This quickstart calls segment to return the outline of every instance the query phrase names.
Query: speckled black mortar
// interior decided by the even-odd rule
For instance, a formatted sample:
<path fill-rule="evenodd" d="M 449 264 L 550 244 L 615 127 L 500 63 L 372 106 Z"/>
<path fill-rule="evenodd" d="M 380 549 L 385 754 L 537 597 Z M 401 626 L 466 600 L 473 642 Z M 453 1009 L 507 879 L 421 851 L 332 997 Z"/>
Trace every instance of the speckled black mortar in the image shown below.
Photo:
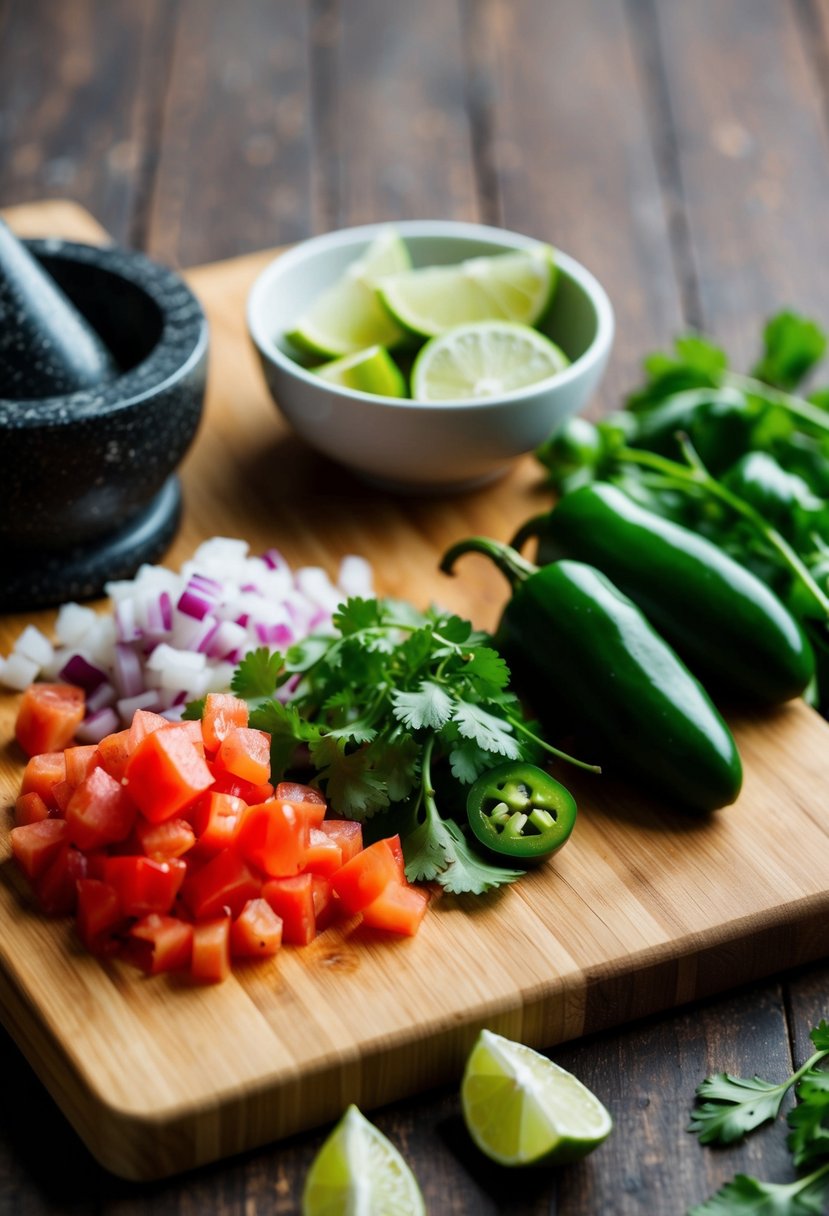
<path fill-rule="evenodd" d="M 109 347 L 122 371 L 118 378 L 97 388 L 29 401 L 0 400 L 0 609 L 10 610 L 96 595 L 108 578 L 125 577 L 143 561 L 156 561 L 173 537 L 180 508 L 180 495 L 173 473 L 193 439 L 201 416 L 206 376 L 207 324 L 199 302 L 178 275 L 137 253 L 114 247 L 92 247 L 53 239 L 26 243 Z"/>

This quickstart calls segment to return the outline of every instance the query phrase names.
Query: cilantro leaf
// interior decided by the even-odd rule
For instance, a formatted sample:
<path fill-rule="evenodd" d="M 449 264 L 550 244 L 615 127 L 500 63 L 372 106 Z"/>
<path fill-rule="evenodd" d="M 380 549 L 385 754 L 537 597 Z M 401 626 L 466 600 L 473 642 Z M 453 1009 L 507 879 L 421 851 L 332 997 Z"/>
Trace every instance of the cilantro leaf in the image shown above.
<path fill-rule="evenodd" d="M 786 1140 L 796 1166 L 800 1166 L 829 1156 L 829 1072 L 814 1069 L 805 1074 L 797 1089 L 798 1105 L 788 1113 L 787 1121 L 792 1130 Z"/>
<path fill-rule="evenodd" d="M 231 690 L 238 697 L 249 700 L 258 698 L 273 697 L 284 659 L 279 652 L 272 652 L 265 647 L 261 647 L 245 655 L 235 670 L 231 682 Z"/>
<path fill-rule="evenodd" d="M 425 680 L 420 683 L 419 689 L 414 691 L 397 690 L 392 696 L 393 708 L 396 718 L 411 730 L 427 729 L 438 730 L 451 718 L 455 705 L 453 698 L 439 685 L 431 681 Z"/>
<path fill-rule="evenodd" d="M 701 1143 L 727 1144 L 735 1142 L 765 1121 L 776 1118 L 785 1095 L 792 1082 L 791 1077 L 781 1084 L 774 1084 L 756 1076 L 750 1079 L 733 1076 L 727 1073 L 719 1073 L 706 1078 L 696 1089 L 698 1104 L 694 1109 L 688 1130 L 698 1134 Z"/>
<path fill-rule="evenodd" d="M 453 776 L 463 784 L 472 784 L 484 772 L 495 765 L 490 753 L 482 752 L 475 741 L 467 739 L 458 742 L 451 750 L 449 754 L 450 765 Z"/>
<path fill-rule="evenodd" d="M 780 389 L 793 389 L 823 356 L 826 348 L 826 335 L 816 322 L 790 311 L 784 311 L 769 319 L 764 331 L 764 347 L 762 356 L 751 372 L 754 377 Z"/>
<path fill-rule="evenodd" d="M 333 738 L 329 735 L 322 735 L 309 746 L 317 771 L 320 782 L 325 784 L 327 797 L 336 812 L 352 819 L 362 820 L 389 806 L 389 797 L 381 777 L 372 771 L 370 754 L 363 749 L 347 754 L 345 740 Z"/>
<path fill-rule="evenodd" d="M 406 861 L 406 874 L 410 881 L 437 881 L 450 893 L 461 894 L 465 893 L 480 894 L 517 880 L 523 872 L 491 865 L 473 853 L 466 841 L 460 828 L 453 820 L 443 820 L 434 809 L 427 809 L 426 820 L 405 838 L 403 844 Z"/>
<path fill-rule="evenodd" d="M 827 1179 L 822 1169 L 805 1178 L 789 1184 L 766 1183 L 747 1175 L 739 1174 L 705 1202 L 691 1209 L 688 1216 L 821 1216 L 826 1210 L 823 1205 L 827 1194 Z"/>
<path fill-rule="evenodd" d="M 391 803 L 399 803 L 407 799 L 412 791 L 420 773 L 420 744 L 411 736 L 407 735 L 394 738 L 386 738 L 382 743 L 382 757 L 375 761 L 375 769 L 385 782 Z"/>
<path fill-rule="evenodd" d="M 333 620 L 335 626 L 344 637 L 352 635 L 378 626 L 381 621 L 381 602 L 375 599 L 366 599 L 358 597 L 352 597 L 335 612 Z"/>
<path fill-rule="evenodd" d="M 815 1047 L 816 1051 L 829 1053 L 829 1025 L 823 1018 L 818 1025 L 810 1031 L 810 1037 Z"/>
<path fill-rule="evenodd" d="M 493 752 L 511 759 L 519 759 L 520 751 L 512 733 L 512 728 L 509 723 L 485 710 L 478 705 L 468 702 L 461 702 L 456 705 L 453 717 L 462 736 L 475 741 L 482 750 Z"/>
<path fill-rule="evenodd" d="M 479 696 L 491 696 L 505 689 L 509 684 L 510 673 L 506 662 L 497 651 L 487 646 L 480 646 L 473 652 L 464 669 L 464 675 Z"/>

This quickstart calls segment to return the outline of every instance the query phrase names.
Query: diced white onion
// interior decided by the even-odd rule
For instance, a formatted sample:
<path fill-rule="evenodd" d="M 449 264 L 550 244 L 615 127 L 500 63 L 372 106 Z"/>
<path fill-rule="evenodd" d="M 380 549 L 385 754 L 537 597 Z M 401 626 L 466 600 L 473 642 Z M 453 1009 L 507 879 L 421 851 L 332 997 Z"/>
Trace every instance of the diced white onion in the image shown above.
<path fill-rule="evenodd" d="M 9 688 L 22 691 L 37 678 L 40 670 L 39 664 L 21 654 L 13 651 L 4 662 L 2 674 L 3 683 Z"/>
<path fill-rule="evenodd" d="M 40 669 L 51 661 L 54 652 L 52 644 L 44 634 L 33 625 L 28 625 L 14 642 L 14 652 L 33 661 Z"/>

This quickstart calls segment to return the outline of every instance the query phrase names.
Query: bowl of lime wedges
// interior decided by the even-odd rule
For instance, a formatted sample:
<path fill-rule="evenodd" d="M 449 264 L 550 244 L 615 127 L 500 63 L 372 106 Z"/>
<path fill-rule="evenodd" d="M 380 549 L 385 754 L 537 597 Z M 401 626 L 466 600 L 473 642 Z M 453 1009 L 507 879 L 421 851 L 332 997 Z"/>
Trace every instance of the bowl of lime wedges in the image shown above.
<path fill-rule="evenodd" d="M 311 238 L 276 258 L 258 277 L 248 298 L 247 324 L 274 402 L 296 432 L 315 448 L 376 484 L 413 491 L 438 492 L 468 489 L 500 476 L 518 456 L 531 451 L 566 419 L 584 409 L 602 376 L 613 342 L 614 322 L 611 304 L 597 279 L 576 260 L 531 237 L 481 225 L 445 221 L 405 221 L 392 225 L 366 225 Z"/>

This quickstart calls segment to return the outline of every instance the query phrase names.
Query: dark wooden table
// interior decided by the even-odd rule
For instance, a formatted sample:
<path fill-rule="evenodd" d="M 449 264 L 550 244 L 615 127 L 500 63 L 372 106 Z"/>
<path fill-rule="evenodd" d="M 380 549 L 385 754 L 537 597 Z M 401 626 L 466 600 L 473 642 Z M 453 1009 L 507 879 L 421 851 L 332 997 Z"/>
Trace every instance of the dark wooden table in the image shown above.
<path fill-rule="evenodd" d="M 0 205 L 65 196 L 84 204 L 116 238 L 184 268 L 361 221 L 430 216 L 487 221 L 547 239 L 587 263 L 609 289 L 619 320 L 616 349 L 594 413 L 613 408 L 636 379 L 641 356 L 689 325 L 716 333 L 740 364 L 752 359 L 764 317 L 787 304 L 829 322 L 829 0 L 416 0 L 60 0 L 0 0 Z M 402 1148 L 422 1184 L 430 1213 L 672 1216 L 699 1202 L 739 1169 L 783 1182 L 793 1177 L 781 1127 L 764 1130 L 742 1147 L 719 1152 L 703 1149 L 686 1130 L 694 1086 L 715 1068 L 782 1077 L 809 1053 L 808 1029 L 829 1012 L 829 964 L 556 1050 L 553 1056 L 601 1095 L 617 1121 L 613 1137 L 585 1163 L 555 1172 L 509 1176 L 484 1164 L 465 1138 L 454 1088 L 376 1112 L 376 1122 Z M 324 1133 L 316 1132 L 165 1183 L 141 1187 L 120 1182 L 97 1168 L 9 1040 L 0 1034 L 0 1211 L 17 1216 L 68 1213 L 248 1216 L 298 1212 L 303 1177 Z"/>

